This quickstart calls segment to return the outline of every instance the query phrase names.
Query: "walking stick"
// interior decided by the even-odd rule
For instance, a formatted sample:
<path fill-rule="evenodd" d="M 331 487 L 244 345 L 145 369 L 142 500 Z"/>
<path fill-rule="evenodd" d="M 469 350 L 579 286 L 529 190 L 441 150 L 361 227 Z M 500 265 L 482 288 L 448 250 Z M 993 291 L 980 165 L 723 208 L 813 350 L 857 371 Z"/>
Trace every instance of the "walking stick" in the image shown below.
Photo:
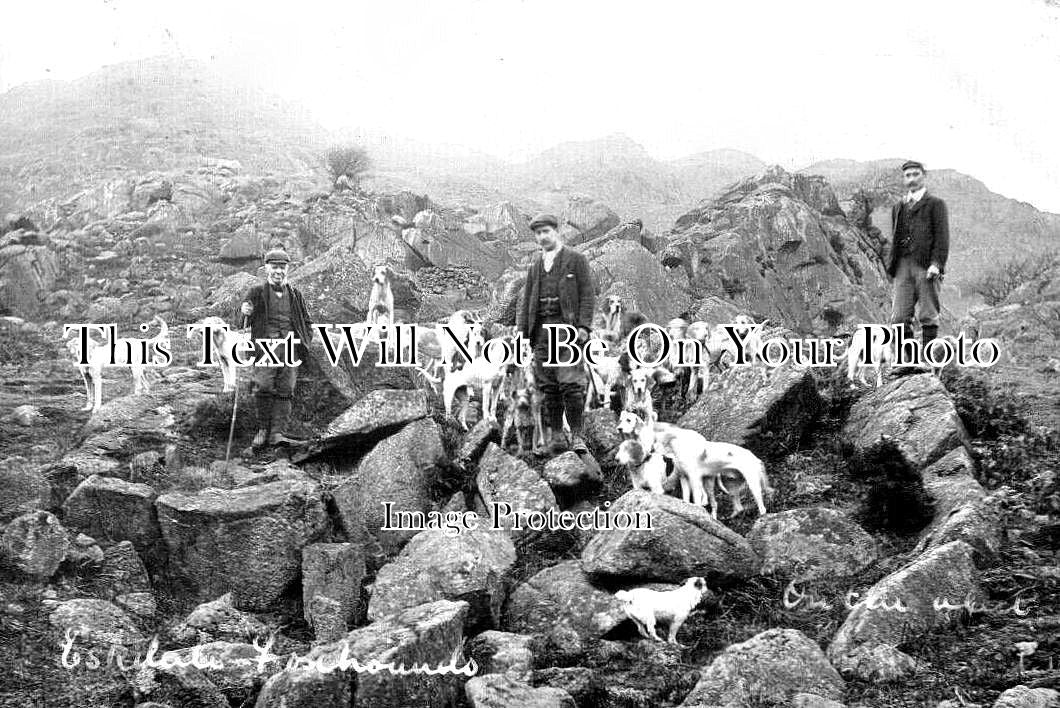
<path fill-rule="evenodd" d="M 232 443 L 234 435 L 234 431 L 237 413 L 238 395 L 239 390 L 238 371 L 238 367 L 236 370 L 236 377 L 235 386 L 233 394 L 233 401 L 232 412 L 226 450 L 224 468 L 227 474 Z M 243 315 L 240 322 L 241 326 L 240 329 L 245 329 L 247 316 Z"/>

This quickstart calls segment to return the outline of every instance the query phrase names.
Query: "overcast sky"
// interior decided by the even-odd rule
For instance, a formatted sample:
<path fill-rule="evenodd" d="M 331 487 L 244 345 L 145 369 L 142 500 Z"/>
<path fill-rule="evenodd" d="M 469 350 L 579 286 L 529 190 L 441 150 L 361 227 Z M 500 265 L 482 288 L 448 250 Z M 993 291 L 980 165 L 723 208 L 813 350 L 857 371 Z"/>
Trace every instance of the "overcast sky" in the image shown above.
<path fill-rule="evenodd" d="M 844 1 L 710 2 L 457 1 L 225 2 L 129 0 L 32 1 L 6 3 L 0 49 L 0 91 L 38 78 L 70 79 L 120 61 L 172 52 L 233 66 L 272 91 L 303 102 L 327 128 L 352 127 L 430 142 L 461 145 L 515 161 L 560 142 L 624 132 L 662 160 L 717 148 L 743 149 L 766 161 L 796 168 L 826 158 L 916 157 L 931 167 L 958 169 L 982 180 L 993 190 L 1060 213 L 1060 0 L 939 1 L 864 3 Z"/>

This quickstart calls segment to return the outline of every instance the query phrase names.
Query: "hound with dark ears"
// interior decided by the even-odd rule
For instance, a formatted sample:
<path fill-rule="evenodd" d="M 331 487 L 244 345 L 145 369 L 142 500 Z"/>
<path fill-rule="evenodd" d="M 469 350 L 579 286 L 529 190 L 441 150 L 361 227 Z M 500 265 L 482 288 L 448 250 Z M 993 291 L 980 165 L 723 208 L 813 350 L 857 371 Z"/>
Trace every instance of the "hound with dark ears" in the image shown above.
<path fill-rule="evenodd" d="M 388 265 L 376 265 L 373 272 L 372 287 L 369 298 L 366 324 L 380 324 L 381 314 L 385 314 L 387 324 L 394 322 L 394 307 L 393 294 L 391 286 L 391 279 L 393 272 Z"/>
<path fill-rule="evenodd" d="M 661 622 L 669 623 L 667 643 L 678 644 L 676 638 L 678 632 L 690 614 L 710 592 L 703 577 L 691 577 L 681 586 L 671 590 L 661 591 L 645 588 L 617 591 L 613 597 L 623 603 L 623 610 L 627 617 L 635 623 L 641 636 L 658 641 L 664 641 L 657 633 L 657 625 Z"/>
<path fill-rule="evenodd" d="M 170 339 L 166 322 L 158 315 L 151 320 L 159 324 L 159 333 L 150 339 L 116 338 L 114 342 L 114 363 L 111 362 L 111 345 L 107 340 L 97 341 L 93 339 L 90 331 L 86 338 L 87 352 L 82 358 L 80 337 L 70 337 L 80 331 L 72 326 L 64 335 L 66 345 L 83 379 L 87 400 L 83 410 L 98 411 L 102 404 L 103 369 L 113 366 L 131 369 L 135 396 L 150 392 L 150 385 L 146 376 L 146 367 L 150 365 L 160 366 L 169 364 L 172 360 Z M 140 328 L 145 332 L 150 323 L 144 323 Z M 83 366 L 80 361 L 88 361 Z"/>

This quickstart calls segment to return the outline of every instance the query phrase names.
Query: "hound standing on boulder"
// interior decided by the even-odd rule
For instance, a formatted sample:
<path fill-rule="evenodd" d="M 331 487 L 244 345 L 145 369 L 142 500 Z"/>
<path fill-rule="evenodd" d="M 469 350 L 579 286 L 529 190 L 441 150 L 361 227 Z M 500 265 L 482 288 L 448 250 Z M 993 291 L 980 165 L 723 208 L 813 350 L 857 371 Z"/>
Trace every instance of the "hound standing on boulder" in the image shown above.
<path fill-rule="evenodd" d="M 281 249 L 272 249 L 265 255 L 265 281 L 250 288 L 241 305 L 238 320 L 249 318 L 251 337 L 254 341 L 256 362 L 253 379 L 258 409 L 259 428 L 252 444 L 255 448 L 292 442 L 284 433 L 291 410 L 298 369 L 285 361 L 278 366 L 264 366 L 272 358 L 259 340 L 284 338 L 292 333 L 300 342 L 296 350 L 297 358 L 303 361 L 308 357 L 308 346 L 312 338 L 311 322 L 301 293 L 286 281 L 291 258 Z"/>

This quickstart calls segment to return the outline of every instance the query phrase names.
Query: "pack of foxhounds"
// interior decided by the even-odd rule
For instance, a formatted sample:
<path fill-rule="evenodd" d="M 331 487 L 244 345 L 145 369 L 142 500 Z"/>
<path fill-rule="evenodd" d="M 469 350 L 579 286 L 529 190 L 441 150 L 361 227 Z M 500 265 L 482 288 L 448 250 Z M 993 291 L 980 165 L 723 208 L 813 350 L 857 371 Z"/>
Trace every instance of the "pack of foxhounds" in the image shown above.
<path fill-rule="evenodd" d="M 670 320 L 665 328 L 672 341 L 689 340 L 700 343 L 706 356 L 679 358 L 676 346 L 657 366 L 641 366 L 631 359 L 627 368 L 620 364 L 626 341 L 622 341 L 628 308 L 620 297 L 610 297 L 591 337 L 604 343 L 608 353 L 585 365 L 588 382 L 585 409 L 610 408 L 617 414 L 616 428 L 622 437 L 615 460 L 627 470 L 633 487 L 662 495 L 678 488 L 683 501 L 707 507 L 713 519 L 718 517 L 718 491 L 732 499 L 732 518 L 744 512 L 742 500 L 748 493 L 759 515 L 766 514 L 766 501 L 772 493 L 763 460 L 739 445 L 708 440 L 698 432 L 660 421 L 652 396 L 662 385 L 693 403 L 732 372 L 737 348 L 723 326 L 700 321 Z M 481 395 L 482 418 L 498 423 L 498 410 L 503 404 L 502 446 L 523 455 L 543 447 L 542 395 L 535 385 L 533 366 L 495 363 L 500 357 L 482 355 L 489 339 L 514 344 L 514 330 L 492 327 L 488 339 L 480 316 L 469 310 L 458 310 L 445 320 L 417 327 L 418 371 L 441 396 L 446 416 L 453 416 L 466 431 L 470 398 Z M 703 578 L 689 578 L 684 585 L 665 592 L 641 588 L 617 592 L 616 597 L 644 637 L 663 642 L 656 630 L 658 620 L 669 624 L 668 642 L 676 642 L 676 634 L 691 611 L 710 593 Z M 381 265 L 374 270 L 368 313 L 359 336 L 378 343 L 393 333 L 395 321 L 390 268 Z M 80 364 L 80 338 L 67 336 L 66 345 L 84 380 L 88 410 L 98 410 L 102 404 L 103 370 L 109 367 L 109 341 L 89 338 L 88 365 Z M 236 390 L 238 366 L 227 356 L 236 342 L 248 340 L 249 332 L 229 329 L 222 318 L 211 317 L 188 326 L 188 339 L 210 324 L 224 393 Z M 132 352 L 161 342 L 169 345 L 168 325 L 156 316 L 159 332 L 150 339 L 120 338 L 118 350 Z M 853 340 L 846 354 L 846 374 L 852 385 L 865 384 L 866 367 L 859 366 L 862 342 Z M 747 329 L 741 333 L 751 353 L 759 350 L 762 324 L 742 315 L 725 324 Z M 893 350 L 873 344 L 875 385 L 881 385 L 883 368 L 894 360 Z M 131 369 L 135 395 L 150 391 L 144 368 L 119 359 L 115 365 Z M 653 360 L 655 348 L 649 336 L 636 340 L 641 360 Z M 766 379 L 770 372 L 761 362 L 750 362 Z M 531 351 L 523 351 L 524 361 L 532 361 Z"/>

